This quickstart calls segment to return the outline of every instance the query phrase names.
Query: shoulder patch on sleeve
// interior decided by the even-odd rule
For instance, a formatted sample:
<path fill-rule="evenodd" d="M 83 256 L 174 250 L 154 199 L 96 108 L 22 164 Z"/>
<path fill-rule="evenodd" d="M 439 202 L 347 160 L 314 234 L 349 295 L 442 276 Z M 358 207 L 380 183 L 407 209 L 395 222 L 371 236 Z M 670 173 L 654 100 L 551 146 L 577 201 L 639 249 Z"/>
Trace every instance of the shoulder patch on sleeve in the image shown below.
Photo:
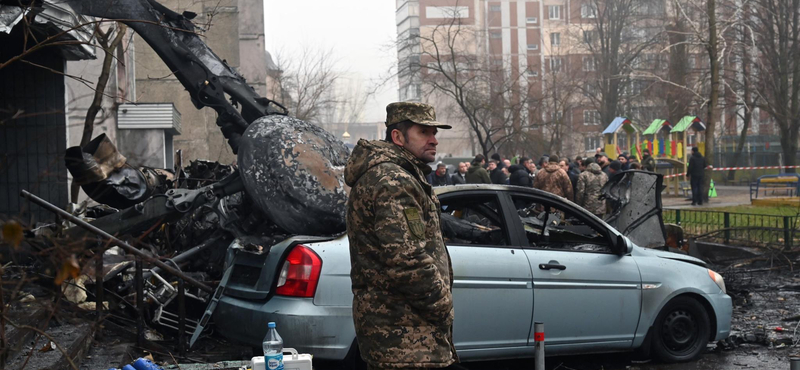
<path fill-rule="evenodd" d="M 425 227 L 423 223 L 418 209 L 414 207 L 410 208 L 406 208 L 403 210 L 409 227 L 409 229 L 414 236 L 419 239 L 424 239 Z"/>

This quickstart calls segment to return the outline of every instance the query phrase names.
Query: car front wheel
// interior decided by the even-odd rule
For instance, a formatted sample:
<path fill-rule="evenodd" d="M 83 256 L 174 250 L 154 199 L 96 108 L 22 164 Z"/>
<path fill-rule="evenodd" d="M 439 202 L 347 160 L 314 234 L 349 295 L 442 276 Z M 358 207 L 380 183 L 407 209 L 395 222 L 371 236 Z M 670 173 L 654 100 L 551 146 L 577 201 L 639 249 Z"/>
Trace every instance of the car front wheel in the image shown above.
<path fill-rule="evenodd" d="M 705 349 L 710 337 L 710 325 L 708 315 L 704 307 L 695 299 L 688 297 L 678 297 L 668 302 L 659 315 L 654 323 L 653 351 L 656 357 L 665 362 L 680 362 L 692 360 L 701 354 Z"/>

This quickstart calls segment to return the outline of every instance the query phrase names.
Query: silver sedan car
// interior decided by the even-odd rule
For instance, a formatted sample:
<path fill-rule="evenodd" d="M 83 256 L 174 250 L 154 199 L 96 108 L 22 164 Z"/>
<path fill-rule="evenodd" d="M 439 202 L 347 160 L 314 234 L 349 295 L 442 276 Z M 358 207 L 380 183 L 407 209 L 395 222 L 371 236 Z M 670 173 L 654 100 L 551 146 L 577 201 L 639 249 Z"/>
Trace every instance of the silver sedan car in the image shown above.
<path fill-rule="evenodd" d="M 689 361 L 702 353 L 708 342 L 728 337 L 733 309 L 722 277 L 696 258 L 640 246 L 664 239 L 660 208 L 660 175 L 633 171 L 618 177 L 606 193 L 617 210 L 604 221 L 565 199 L 535 189 L 492 185 L 462 185 L 436 188 L 442 207 L 442 227 L 454 272 L 454 342 L 461 361 L 470 361 L 534 357 L 534 322 L 544 322 L 546 355 L 556 355 L 641 350 L 667 362 Z M 298 235 L 272 247 L 267 254 L 257 255 L 241 252 L 230 257 L 231 278 L 214 314 L 216 330 L 232 340 L 259 348 L 269 321 L 275 321 L 286 346 L 314 355 L 316 359 L 358 361 L 357 345 L 352 319 L 349 247 L 346 235 L 335 238 L 305 238 Z"/>

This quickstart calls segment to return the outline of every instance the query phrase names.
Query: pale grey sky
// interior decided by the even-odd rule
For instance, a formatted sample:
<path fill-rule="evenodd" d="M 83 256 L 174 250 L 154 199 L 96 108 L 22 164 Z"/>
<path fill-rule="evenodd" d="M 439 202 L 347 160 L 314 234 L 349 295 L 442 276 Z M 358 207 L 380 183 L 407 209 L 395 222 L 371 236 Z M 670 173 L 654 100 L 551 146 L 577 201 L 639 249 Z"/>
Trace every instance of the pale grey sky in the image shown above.
<path fill-rule="evenodd" d="M 290 54 L 304 46 L 323 49 L 333 48 L 340 69 L 350 76 L 360 76 L 364 87 L 372 86 L 383 77 L 387 76 L 396 63 L 396 49 L 389 47 L 396 38 L 395 11 L 395 0 L 350 0 L 344 1 L 322 0 L 265 0 L 265 45 L 268 51 L 274 54 L 277 49 Z M 398 99 L 396 78 L 391 83 L 383 87 L 367 104 L 363 118 L 366 122 L 385 121 L 385 105 Z"/>

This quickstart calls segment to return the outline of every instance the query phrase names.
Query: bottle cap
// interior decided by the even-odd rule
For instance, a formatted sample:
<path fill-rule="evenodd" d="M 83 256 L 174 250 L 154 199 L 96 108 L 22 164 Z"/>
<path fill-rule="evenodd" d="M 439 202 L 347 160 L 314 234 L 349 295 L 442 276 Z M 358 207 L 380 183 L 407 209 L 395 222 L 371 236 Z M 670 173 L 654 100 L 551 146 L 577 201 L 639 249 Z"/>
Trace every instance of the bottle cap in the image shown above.
<path fill-rule="evenodd" d="M 269 322 L 268 324 L 268 328 L 276 328 L 276 326 L 275 322 Z"/>

